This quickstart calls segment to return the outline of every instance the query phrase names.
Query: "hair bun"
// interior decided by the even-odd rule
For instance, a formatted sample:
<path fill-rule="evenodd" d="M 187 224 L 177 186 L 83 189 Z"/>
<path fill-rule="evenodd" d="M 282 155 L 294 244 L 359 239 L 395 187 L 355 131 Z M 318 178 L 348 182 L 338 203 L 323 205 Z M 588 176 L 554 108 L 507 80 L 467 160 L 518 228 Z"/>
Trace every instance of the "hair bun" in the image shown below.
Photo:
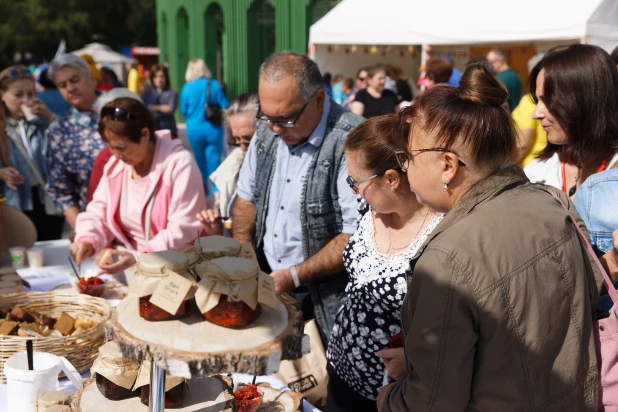
<path fill-rule="evenodd" d="M 468 67 L 464 72 L 458 88 L 458 94 L 461 99 L 468 100 L 474 103 L 486 106 L 499 107 L 506 103 L 508 98 L 508 91 L 490 70 L 488 67 L 482 64 L 475 64 Z"/>

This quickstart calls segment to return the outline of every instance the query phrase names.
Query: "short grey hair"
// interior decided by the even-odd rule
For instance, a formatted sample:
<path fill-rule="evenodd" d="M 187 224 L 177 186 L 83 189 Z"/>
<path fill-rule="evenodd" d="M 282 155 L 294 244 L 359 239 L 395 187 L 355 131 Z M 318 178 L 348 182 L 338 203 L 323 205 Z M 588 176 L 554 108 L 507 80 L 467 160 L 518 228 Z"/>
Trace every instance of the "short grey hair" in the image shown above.
<path fill-rule="evenodd" d="M 270 83 L 275 83 L 288 76 L 292 76 L 296 81 L 299 92 L 303 99 L 307 100 L 318 90 L 324 88 L 322 76 L 316 62 L 304 55 L 292 52 L 286 51 L 284 52 L 276 53 L 267 58 L 261 66 L 259 72 L 260 80 L 264 80 Z"/>
<path fill-rule="evenodd" d="M 85 74 L 90 75 L 92 74 L 90 68 L 88 64 L 82 57 L 69 53 L 58 56 L 52 60 L 48 67 L 48 77 L 54 82 L 54 73 L 58 70 L 64 67 L 71 67 L 80 70 L 82 70 Z"/>
<path fill-rule="evenodd" d="M 100 112 L 104 106 L 113 101 L 120 98 L 128 98 L 136 100 L 143 103 L 141 97 L 132 91 L 127 88 L 114 88 L 108 92 L 101 95 L 94 104 L 94 111 L 100 114 Z"/>
<path fill-rule="evenodd" d="M 212 74 L 210 70 L 202 58 L 196 58 L 189 61 L 185 75 L 185 79 L 187 83 L 200 78 L 212 79 Z"/>
<path fill-rule="evenodd" d="M 231 101 L 229 106 L 223 112 L 224 128 L 227 141 L 231 144 L 235 144 L 234 138 L 232 135 L 230 124 L 230 117 L 234 115 L 244 114 L 245 113 L 250 114 L 254 127 L 257 122 L 257 117 L 256 117 L 259 106 L 259 99 L 257 93 L 244 93 Z"/>

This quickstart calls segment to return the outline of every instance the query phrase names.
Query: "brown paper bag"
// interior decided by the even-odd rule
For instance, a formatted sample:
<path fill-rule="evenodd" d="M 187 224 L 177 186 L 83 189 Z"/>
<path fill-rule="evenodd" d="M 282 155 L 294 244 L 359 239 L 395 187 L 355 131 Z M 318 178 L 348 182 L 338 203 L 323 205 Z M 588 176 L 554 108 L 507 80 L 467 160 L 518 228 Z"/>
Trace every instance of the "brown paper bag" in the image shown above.
<path fill-rule="evenodd" d="M 321 407 L 326 404 L 328 380 L 326 353 L 315 320 L 311 320 L 305 323 L 304 331 L 310 338 L 310 352 L 299 359 L 294 361 L 282 361 L 278 372 L 272 376 L 282 381 L 293 391 L 300 392 L 309 403 L 317 407 Z"/>

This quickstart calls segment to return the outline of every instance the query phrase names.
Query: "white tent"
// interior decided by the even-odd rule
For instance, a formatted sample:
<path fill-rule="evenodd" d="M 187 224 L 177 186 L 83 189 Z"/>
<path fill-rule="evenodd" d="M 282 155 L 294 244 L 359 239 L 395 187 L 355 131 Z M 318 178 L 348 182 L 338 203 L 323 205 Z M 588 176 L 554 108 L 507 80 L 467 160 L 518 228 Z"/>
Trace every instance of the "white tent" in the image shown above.
<path fill-rule="evenodd" d="M 578 42 L 596 44 L 610 51 L 618 44 L 618 0 L 443 0 L 344 0 L 310 28 L 310 48 L 312 55 L 321 66 L 335 72 L 349 66 L 356 60 L 364 60 L 350 54 L 344 58 L 348 63 L 336 62 L 341 58 L 332 54 L 336 46 L 330 48 L 326 45 L 373 45 L 412 46 L 426 44 L 459 51 L 464 46 L 523 44 L 548 45 Z M 372 57 L 380 61 L 380 55 Z"/>
<path fill-rule="evenodd" d="M 126 71 L 125 67 L 127 63 L 137 62 L 136 60 L 115 51 L 106 45 L 98 43 L 90 43 L 83 48 L 70 53 L 80 56 L 87 54 L 92 56 L 98 67 L 99 68 L 104 65 L 111 66 L 121 80 L 125 78 Z"/>

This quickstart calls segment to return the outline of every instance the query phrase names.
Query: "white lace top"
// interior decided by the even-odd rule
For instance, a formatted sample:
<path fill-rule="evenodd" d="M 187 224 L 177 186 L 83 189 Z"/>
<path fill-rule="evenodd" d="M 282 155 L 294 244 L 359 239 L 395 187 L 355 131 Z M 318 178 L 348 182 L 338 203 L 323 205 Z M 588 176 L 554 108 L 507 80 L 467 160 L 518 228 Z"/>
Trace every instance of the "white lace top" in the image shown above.
<path fill-rule="evenodd" d="M 409 268 L 409 263 L 425 240 L 443 218 L 444 214 L 434 213 L 424 227 L 407 248 L 394 255 L 384 255 L 377 250 L 373 215 L 369 206 L 364 201 L 361 205 L 359 225 L 344 251 L 344 262 L 349 278 L 349 282 L 346 288 L 346 300 L 339 310 L 327 351 L 327 359 L 336 371 L 338 376 L 354 390 L 369 399 L 374 400 L 382 384 L 384 368 L 382 360 L 374 354 L 378 351 L 388 347 L 388 339 L 401 331 L 401 310 L 407 289 L 405 270 Z"/>

